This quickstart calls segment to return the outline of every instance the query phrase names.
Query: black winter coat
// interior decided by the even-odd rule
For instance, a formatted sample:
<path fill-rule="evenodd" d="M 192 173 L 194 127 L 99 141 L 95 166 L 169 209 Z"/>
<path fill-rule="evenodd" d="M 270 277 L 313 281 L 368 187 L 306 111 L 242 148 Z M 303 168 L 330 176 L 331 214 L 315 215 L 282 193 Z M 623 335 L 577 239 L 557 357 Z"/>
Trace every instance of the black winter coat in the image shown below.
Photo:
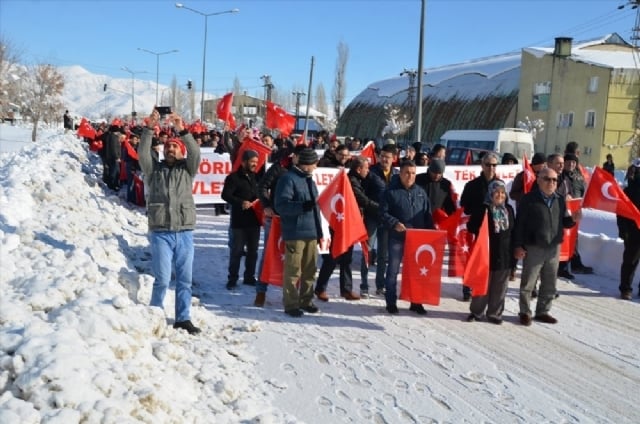
<path fill-rule="evenodd" d="M 513 236 L 513 247 L 524 247 L 528 245 L 534 245 L 541 248 L 554 247 L 561 244 L 563 240 L 563 229 L 572 227 L 576 224 L 571 217 L 567 215 L 567 211 L 565 198 L 560 195 L 556 192 L 552 195 L 553 199 L 550 208 L 546 203 L 540 190 L 535 186 L 530 192 L 524 195 L 519 205 L 516 217 L 515 230 Z"/>
<path fill-rule="evenodd" d="M 369 175 L 365 178 L 362 177 L 354 171 L 349 171 L 348 176 L 359 208 L 363 217 L 368 217 L 376 220 L 379 213 L 379 203 L 376 199 L 367 195 L 367 186 L 371 184 L 376 184 L 373 176 Z"/>
<path fill-rule="evenodd" d="M 437 209 L 441 209 L 449 215 L 456 211 L 456 206 L 454 198 L 454 192 L 452 184 L 448 179 L 442 178 L 437 181 L 432 180 L 428 172 L 416 176 L 416 184 L 425 190 L 430 202 L 432 213 Z"/>
<path fill-rule="evenodd" d="M 257 199 L 257 186 L 255 173 L 247 172 L 242 168 L 230 174 L 225 178 L 223 191 L 221 196 L 223 200 L 231 205 L 231 228 L 247 228 L 261 226 L 253 209 L 254 208 L 242 209 L 242 205 L 243 201 L 253 201 Z"/>
<path fill-rule="evenodd" d="M 508 229 L 497 233 L 495 232 L 493 219 L 490 213 L 488 214 L 490 271 L 494 271 L 510 269 L 513 256 L 512 235 L 515 225 L 515 217 L 514 211 L 511 205 L 507 204 L 506 207 L 508 215 Z M 489 206 L 484 204 L 482 208 L 478 208 L 475 213 L 471 215 L 467 224 L 467 230 L 477 236 L 485 214 L 489 211 Z"/>

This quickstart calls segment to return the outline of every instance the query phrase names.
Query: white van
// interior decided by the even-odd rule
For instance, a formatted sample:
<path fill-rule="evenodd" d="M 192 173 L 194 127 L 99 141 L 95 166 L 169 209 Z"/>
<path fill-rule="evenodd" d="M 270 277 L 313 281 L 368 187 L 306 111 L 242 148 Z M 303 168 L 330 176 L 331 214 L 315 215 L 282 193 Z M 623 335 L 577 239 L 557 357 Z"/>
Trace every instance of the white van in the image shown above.
<path fill-rule="evenodd" d="M 499 154 L 510 153 L 520 160 L 525 153 L 530 160 L 534 153 L 534 144 L 532 135 L 525 130 L 516 128 L 504 128 L 495 130 L 449 130 L 442 135 L 440 142 L 448 149 L 455 147 L 461 147 L 493 151 Z"/>

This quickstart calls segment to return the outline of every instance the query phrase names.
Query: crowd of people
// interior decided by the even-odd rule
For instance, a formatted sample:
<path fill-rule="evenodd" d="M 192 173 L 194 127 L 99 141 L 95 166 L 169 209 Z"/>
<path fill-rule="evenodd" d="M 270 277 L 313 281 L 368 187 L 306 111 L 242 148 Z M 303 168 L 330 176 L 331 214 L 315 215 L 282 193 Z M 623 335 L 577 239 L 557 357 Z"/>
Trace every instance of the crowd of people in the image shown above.
<path fill-rule="evenodd" d="M 398 274 L 403 260 L 405 235 L 408 229 L 433 229 L 461 207 L 469 217 L 467 231 L 477 236 L 486 216 L 489 232 L 489 274 L 487 294 L 477 295 L 468 287 L 462 286 L 461 300 L 470 302 L 468 321 L 486 320 L 497 325 L 502 323 L 508 281 L 514 281 L 518 261 L 522 261 L 519 301 L 519 322 L 528 327 L 534 320 L 553 325 L 558 320 L 549 313 L 557 296 L 557 278 L 573 279 L 575 273 L 592 274 L 594 269 L 582 263 L 577 245 L 569 261 L 559 262 L 559 252 L 565 228 L 573 227 L 581 218 L 580 210 L 570 214 L 566 200 L 583 196 L 586 188 L 584 169 L 579 164 L 579 145 L 571 141 L 562 155 L 537 153 L 530 159 L 535 181 L 528 185 L 524 170 L 516 176 L 509 191 L 495 171 L 500 164 L 519 163 L 514 156 L 488 153 L 481 158 L 481 174 L 466 183 L 459 198 L 451 182 L 445 178 L 445 146 L 436 145 L 426 153 L 418 145 L 406 146 L 403 153 L 392 139 L 376 149 L 375 165 L 358 153 L 364 144 L 356 137 L 343 144 L 337 137 L 321 132 L 311 144 L 276 138 L 248 127 L 234 132 L 191 132 L 178 115 L 171 115 L 172 126 L 159 129 L 159 113 L 155 109 L 141 125 L 128 128 L 116 119 L 96 137 L 102 144 L 95 147 L 103 162 L 105 184 L 114 191 L 126 184 L 128 197 L 140 171 L 144 177 L 154 279 L 151 305 L 161 307 L 172 273 L 176 281 L 176 318 L 174 326 L 195 334 L 201 331 L 189 320 L 195 205 L 191 189 L 203 145 L 230 154 L 233 163 L 237 158 L 241 166 L 226 177 L 221 198 L 230 206 L 228 275 L 226 289 L 237 289 L 241 264 L 244 260 L 243 284 L 255 287 L 254 306 L 264 308 L 268 282 L 260 280 L 266 257 L 258 251 L 261 233 L 266 244 L 274 217 L 280 217 L 282 237 L 285 246 L 282 288 L 284 312 L 293 318 L 320 311 L 314 301 L 330 302 L 327 287 L 335 268 L 339 269 L 339 295 L 350 302 L 375 296 L 384 298 L 388 314 L 398 314 Z M 317 187 L 312 175 L 317 166 L 345 169 L 366 229 L 369 260 L 363 254 L 357 265 L 360 270 L 359 292 L 355 291 L 352 270 L 354 260 L 353 246 L 340 255 L 322 254 L 319 262 L 317 245 L 323 237 Z M 640 231 L 633 221 L 619 217 L 620 236 L 625 246 L 621 275 L 620 291 L 622 299 L 632 299 L 631 283 L 640 258 Z M 628 170 L 626 194 L 640 207 L 640 159 Z M 249 138 L 270 148 L 269 166 L 258 167 L 258 151 L 239 148 Z M 409 310 L 419 315 L 428 314 L 422 303 L 411 303 Z M 375 266 L 375 290 L 369 287 L 369 270 Z M 255 201 L 262 203 L 264 221 L 255 213 Z M 426 166 L 426 172 L 417 175 L 417 166 Z M 613 162 L 607 158 L 608 171 L 613 172 Z M 318 148 L 326 149 L 320 158 Z M 534 310 L 530 303 L 537 298 Z"/>

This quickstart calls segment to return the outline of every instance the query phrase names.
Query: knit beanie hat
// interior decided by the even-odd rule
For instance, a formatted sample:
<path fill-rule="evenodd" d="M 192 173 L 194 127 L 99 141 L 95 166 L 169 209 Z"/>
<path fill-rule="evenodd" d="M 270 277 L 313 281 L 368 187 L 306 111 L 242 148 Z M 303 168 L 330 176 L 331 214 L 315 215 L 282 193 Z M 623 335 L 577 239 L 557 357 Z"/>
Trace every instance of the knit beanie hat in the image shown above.
<path fill-rule="evenodd" d="M 300 152 L 298 156 L 298 164 L 301 165 L 310 165 L 314 164 L 318 162 L 318 156 L 316 152 L 312 149 L 307 148 L 300 151 Z"/>
<path fill-rule="evenodd" d="M 186 152 L 186 147 L 183 141 L 179 138 L 170 138 L 172 139 L 168 139 L 165 143 L 165 149 L 169 144 L 173 143 L 177 144 L 183 156 L 185 156 L 187 151 Z"/>
<path fill-rule="evenodd" d="M 437 158 L 431 160 L 428 167 L 428 171 L 429 171 L 436 174 L 443 174 L 445 169 L 445 164 L 444 160 Z"/>
<path fill-rule="evenodd" d="M 258 153 L 254 150 L 250 149 L 244 151 L 242 157 L 242 161 L 247 161 L 253 158 L 257 158 L 258 157 Z"/>

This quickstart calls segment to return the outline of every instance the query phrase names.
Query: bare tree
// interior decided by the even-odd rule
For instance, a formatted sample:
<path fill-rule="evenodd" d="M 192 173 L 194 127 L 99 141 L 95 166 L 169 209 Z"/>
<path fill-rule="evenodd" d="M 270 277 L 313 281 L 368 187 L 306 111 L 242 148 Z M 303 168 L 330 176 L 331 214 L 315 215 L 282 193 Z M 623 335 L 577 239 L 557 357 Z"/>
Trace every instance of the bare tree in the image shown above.
<path fill-rule="evenodd" d="M 41 121 L 48 123 L 54 122 L 62 114 L 63 106 L 60 96 L 62 95 L 64 84 L 64 77 L 51 65 L 42 64 L 36 66 L 29 70 L 25 83 L 20 86 L 23 94 L 24 114 L 30 117 L 33 124 L 32 137 L 32 141 L 36 142 L 38 124 Z"/>
<path fill-rule="evenodd" d="M 342 106 L 346 95 L 346 70 L 349 54 L 349 50 L 348 45 L 341 41 L 337 46 L 338 54 L 336 65 L 336 71 L 333 91 L 332 96 L 334 107 L 335 119 L 339 118 L 342 110 Z"/>
<path fill-rule="evenodd" d="M 316 89 L 315 104 L 315 108 L 320 112 L 328 116 L 328 108 L 325 91 L 323 84 L 319 83 Z"/>
<path fill-rule="evenodd" d="M 21 96 L 20 86 L 26 76 L 28 70 L 23 66 L 19 65 L 22 53 L 15 46 L 11 41 L 0 34 L 0 118 L 4 117 L 9 108 L 9 104 L 12 103 L 20 105 L 22 103 Z"/>

